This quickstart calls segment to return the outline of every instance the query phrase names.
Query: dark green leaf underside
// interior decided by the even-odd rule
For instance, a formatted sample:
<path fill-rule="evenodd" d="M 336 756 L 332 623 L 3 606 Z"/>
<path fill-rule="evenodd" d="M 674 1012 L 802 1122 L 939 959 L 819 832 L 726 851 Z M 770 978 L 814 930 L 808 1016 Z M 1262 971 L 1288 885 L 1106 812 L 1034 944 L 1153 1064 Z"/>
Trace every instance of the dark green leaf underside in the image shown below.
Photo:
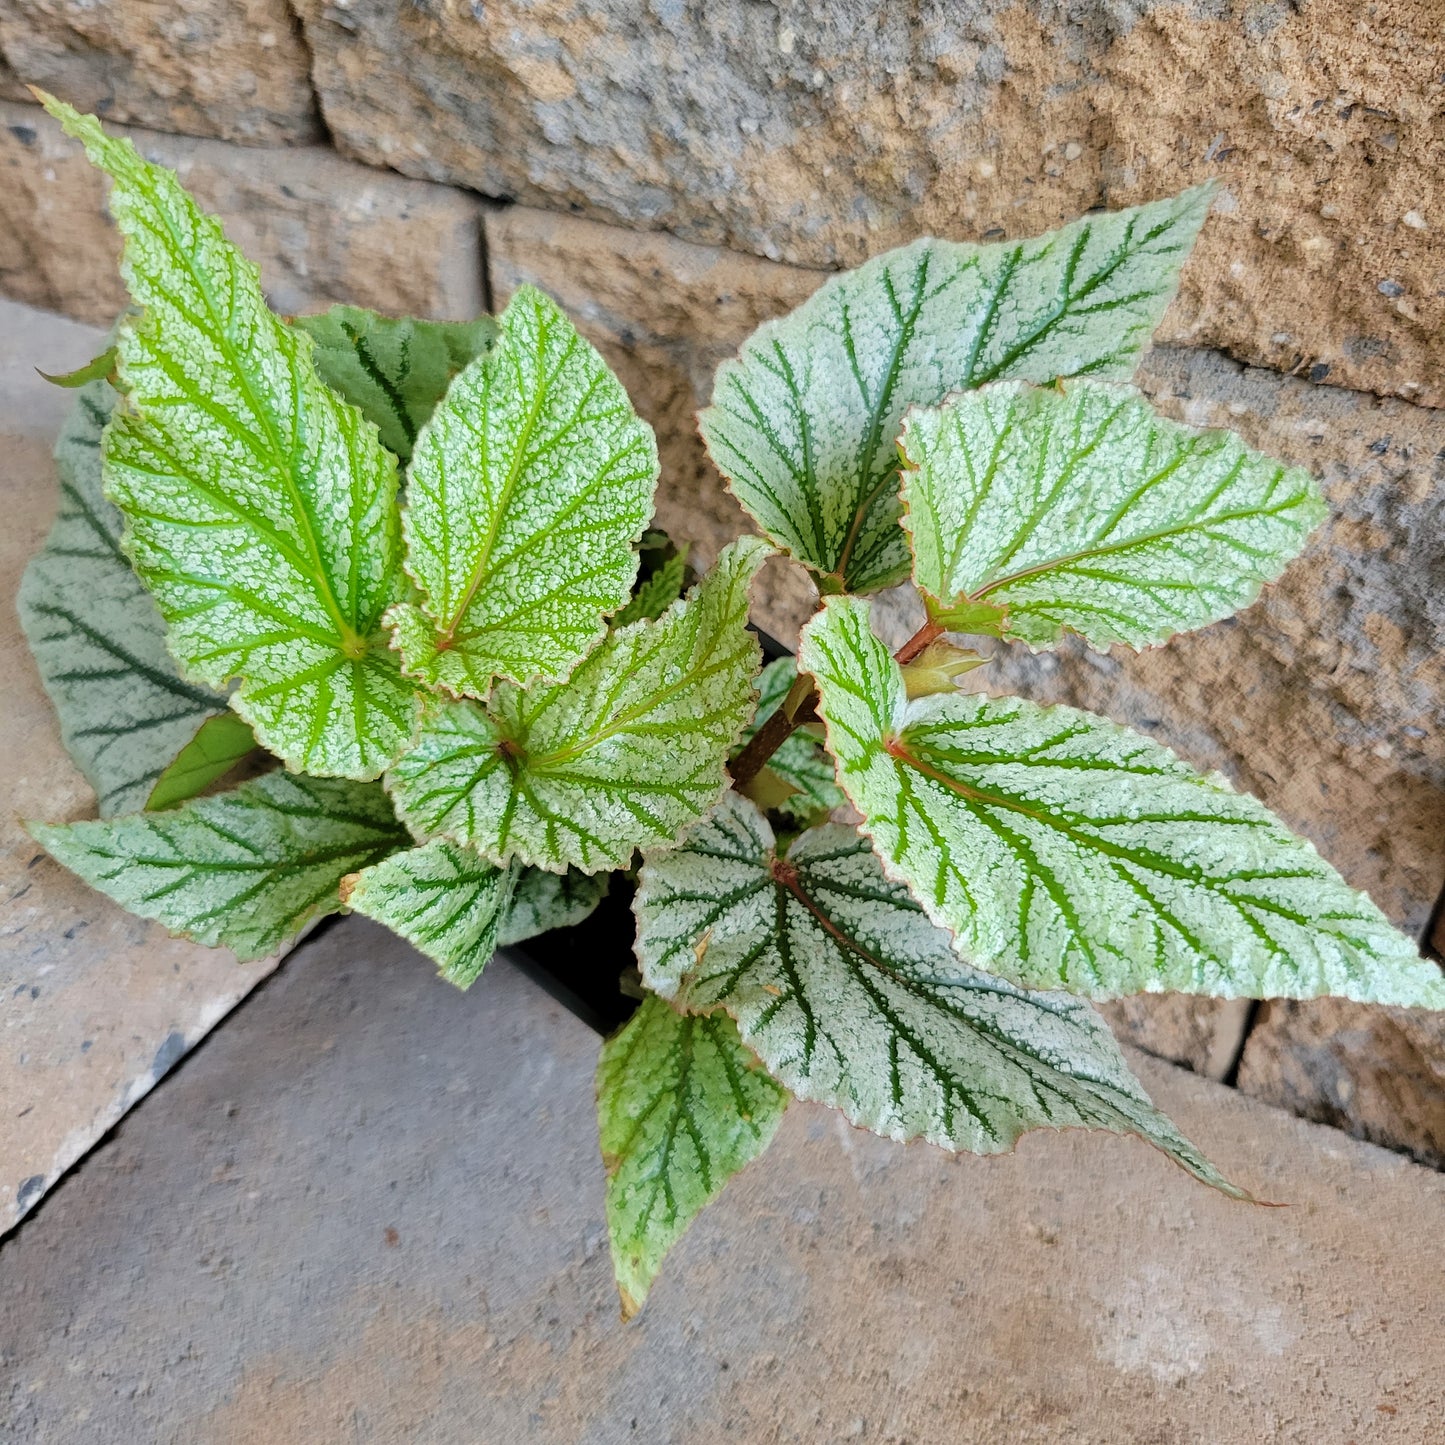
<path fill-rule="evenodd" d="M 264 759 L 266 755 L 258 750 L 252 728 L 233 713 L 223 712 L 204 720 L 194 736 L 160 775 L 145 804 L 146 810 L 157 811 L 167 809 L 201 794 L 239 768 L 252 755 Z"/>
<path fill-rule="evenodd" d="M 409 462 L 417 436 L 458 372 L 494 344 L 498 324 L 487 315 L 468 322 L 442 322 L 409 318 L 391 318 L 360 307 L 337 305 L 323 313 L 294 317 L 291 324 L 309 335 L 315 344 L 312 358 L 323 381 L 377 426 L 382 443 L 404 463 Z"/>

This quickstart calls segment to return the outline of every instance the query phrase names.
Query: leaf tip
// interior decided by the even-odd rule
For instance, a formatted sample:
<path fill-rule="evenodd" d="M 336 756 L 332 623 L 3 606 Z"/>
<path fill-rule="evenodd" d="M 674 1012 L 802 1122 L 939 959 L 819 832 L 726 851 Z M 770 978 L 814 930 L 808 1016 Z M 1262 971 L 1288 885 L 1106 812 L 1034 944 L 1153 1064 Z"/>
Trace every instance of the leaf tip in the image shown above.
<path fill-rule="evenodd" d="M 59 122 L 66 133 L 77 139 L 87 140 L 87 131 L 102 135 L 103 131 L 98 118 L 81 112 L 73 106 L 38 86 L 27 85 L 27 89 L 46 112 Z"/>

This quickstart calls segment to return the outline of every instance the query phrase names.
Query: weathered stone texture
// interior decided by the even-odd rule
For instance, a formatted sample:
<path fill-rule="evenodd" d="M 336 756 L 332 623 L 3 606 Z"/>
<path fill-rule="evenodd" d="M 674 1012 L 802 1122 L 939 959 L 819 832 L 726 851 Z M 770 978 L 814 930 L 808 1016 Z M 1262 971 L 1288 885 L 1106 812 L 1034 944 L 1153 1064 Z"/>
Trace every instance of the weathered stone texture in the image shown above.
<path fill-rule="evenodd" d="M 704 454 L 694 418 L 711 394 L 713 370 L 758 324 L 801 303 L 825 278 L 821 275 L 710 247 L 689 244 L 662 233 L 638 232 L 518 205 L 486 214 L 486 240 L 495 307 L 500 310 L 517 286 L 528 281 L 555 297 L 617 371 L 639 411 L 657 431 L 662 471 L 657 497 L 658 521 L 678 540 L 691 544 L 697 564 L 709 565 L 720 548 L 751 525 Z M 769 563 L 754 588 L 755 614 L 761 625 L 790 645 L 815 604 L 815 593 L 801 570 L 779 559 Z"/>
<path fill-rule="evenodd" d="M 287 0 L 7 0 L 0 8 L 0 54 L 13 72 L 4 90 L 5 98 L 29 99 L 17 82 L 37 85 L 107 119 L 192 135 L 211 136 L 257 145 L 283 145 L 319 139 L 321 131 L 309 79 L 309 59 Z"/>
<path fill-rule="evenodd" d="M 1250 1001 L 1201 999 L 1181 994 L 1135 996 L 1100 1005 L 1101 1011 L 1118 1037 L 1150 1053 L 1186 1067 L 1199 1074 L 1217 1081 L 1226 1079 L 1238 1064 L 1253 1006 Z"/>
<path fill-rule="evenodd" d="M 13 600 L 23 567 L 49 531 L 58 493 L 50 447 L 72 397 L 38 378 L 35 366 L 58 372 L 83 363 L 102 345 L 102 333 L 0 301 L 0 442 L 6 462 L 0 481 L 5 524 L 0 533 L 0 735 L 4 738 L 5 766 L 0 772 L 0 1235 L 6 1231 L 271 968 L 275 961 L 240 966 L 229 951 L 211 950 L 168 936 L 161 926 L 130 916 L 52 862 L 24 831 L 21 819 L 61 821 L 94 815 L 94 796 L 62 751 L 56 719 L 21 634 Z M 0 1437 L 13 1438 L 3 1427 L 5 1389 L 0 1383 Z"/>
<path fill-rule="evenodd" d="M 1243 1092 L 1311 1119 L 1344 1129 L 1356 1137 L 1406 1150 L 1422 1162 L 1445 1170 L 1445 1019 L 1426 1011 L 1371 1008 L 1339 1000 L 1300 1003 L 1276 1001 L 1263 1005 L 1246 1044 L 1236 1083 Z"/>
<path fill-rule="evenodd" d="M 441 0 L 299 0 L 323 111 L 336 141 L 353 155 L 415 175 L 806 265 L 848 264 L 921 233 L 988 239 L 1032 234 L 1093 206 L 1135 203 L 1214 177 L 1225 187 L 1185 281 L 1168 336 L 1224 349 L 1252 362 L 1439 404 L 1445 401 L 1445 52 L 1436 0 L 1227 1 L 1193 4 L 977 0 L 965 6 L 923 0 L 883 7 L 852 0 L 816 5 L 689 0 L 666 7 L 608 3 Z"/>
<path fill-rule="evenodd" d="M 347 301 L 395 313 L 468 320 L 486 308 L 478 205 L 456 190 L 406 179 L 343 160 L 327 149 L 307 147 L 265 152 L 218 142 L 127 130 L 146 157 L 174 168 L 202 205 L 221 216 L 232 239 L 259 265 L 270 302 L 281 312 L 296 313 Z M 106 182 L 57 124 L 36 107 L 0 102 L 0 290 L 16 299 L 105 325 L 126 305 L 117 267 L 120 242 L 105 209 Z"/>

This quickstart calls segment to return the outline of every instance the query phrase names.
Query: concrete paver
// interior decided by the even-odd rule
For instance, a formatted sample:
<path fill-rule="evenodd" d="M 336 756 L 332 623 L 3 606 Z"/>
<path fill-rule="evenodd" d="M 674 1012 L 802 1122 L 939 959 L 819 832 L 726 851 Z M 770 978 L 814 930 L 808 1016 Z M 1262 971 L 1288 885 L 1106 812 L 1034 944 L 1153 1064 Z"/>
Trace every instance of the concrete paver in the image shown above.
<path fill-rule="evenodd" d="M 34 367 L 60 373 L 88 361 L 103 345 L 103 331 L 0 299 L 0 500 L 5 523 L 0 528 L 0 733 L 4 743 L 0 782 L 0 1235 L 11 1226 L 275 964 L 239 967 L 229 952 L 216 952 L 167 936 L 163 929 L 127 915 L 47 858 L 20 825 L 23 818 L 59 821 L 94 816 L 95 796 L 62 750 L 56 719 L 19 629 L 13 600 L 23 568 L 49 531 L 59 494 L 50 450 L 73 395 L 42 380 Z"/>
<path fill-rule="evenodd" d="M 1441 1240 L 1445 1178 L 1138 1055 L 1132 1058 L 1156 1098 L 1236 1179 L 1288 1208 L 1242 1206 L 1205 1190 L 1137 1141 L 1096 1134 L 1030 1135 L 1013 1156 L 984 1160 L 874 1139 L 819 1108 L 793 1105 L 772 1150 L 737 1179 L 676 1249 L 639 1320 L 621 1325 L 609 1272 L 590 1091 L 599 1040 L 501 959 L 466 996 L 435 979 L 431 966 L 373 924 L 349 918 L 309 942 L 90 1158 L 0 1252 L 0 1437 L 29 1445 L 242 1445 L 407 1442 L 448 1445 L 871 1441 L 931 1445 L 1007 1442 L 1227 1444 L 1439 1441 L 1445 1410 Z"/>

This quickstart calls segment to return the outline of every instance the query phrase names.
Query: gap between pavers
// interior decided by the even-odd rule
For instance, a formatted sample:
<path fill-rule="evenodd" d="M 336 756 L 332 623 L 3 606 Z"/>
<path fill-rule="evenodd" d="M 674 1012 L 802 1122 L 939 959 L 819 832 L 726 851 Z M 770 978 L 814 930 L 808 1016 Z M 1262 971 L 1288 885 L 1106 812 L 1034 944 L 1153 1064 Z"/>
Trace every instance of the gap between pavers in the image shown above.
<path fill-rule="evenodd" d="M 875 1139 L 818 1106 L 792 1105 L 772 1149 L 731 1184 L 676 1248 L 638 1321 L 620 1323 L 608 1256 L 591 1091 L 599 1040 L 500 957 L 465 996 L 436 978 L 432 965 L 376 925 L 352 917 L 309 944 L 92 1156 L 0 1252 L 0 1435 L 24 1445 L 426 1441 L 428 1445 L 876 1441 L 898 1445 L 1341 1442 L 1429 1445 L 1445 1410 L 1439 1249 L 1445 1178 L 1136 1054 L 1130 1057 L 1156 1099 L 1235 1179 L 1289 1208 L 1250 1207 L 1207 1190 L 1139 1141 L 1094 1133 L 1030 1134 L 1013 1155 L 987 1160 Z"/>
<path fill-rule="evenodd" d="M 0 445 L 6 458 L 0 488 L 6 521 L 0 532 L 0 677 L 0 735 L 6 743 L 6 764 L 0 772 L 0 1237 L 36 1205 L 49 1188 L 273 968 L 276 959 L 241 967 L 232 954 L 169 937 L 161 926 L 128 915 L 50 860 L 24 830 L 22 820 L 64 821 L 94 815 L 95 796 L 63 752 L 55 716 L 20 631 L 14 600 L 23 568 L 51 527 L 58 496 L 51 446 L 74 396 L 40 379 L 34 367 L 60 373 L 90 360 L 103 346 L 104 331 L 0 299 Z"/>

